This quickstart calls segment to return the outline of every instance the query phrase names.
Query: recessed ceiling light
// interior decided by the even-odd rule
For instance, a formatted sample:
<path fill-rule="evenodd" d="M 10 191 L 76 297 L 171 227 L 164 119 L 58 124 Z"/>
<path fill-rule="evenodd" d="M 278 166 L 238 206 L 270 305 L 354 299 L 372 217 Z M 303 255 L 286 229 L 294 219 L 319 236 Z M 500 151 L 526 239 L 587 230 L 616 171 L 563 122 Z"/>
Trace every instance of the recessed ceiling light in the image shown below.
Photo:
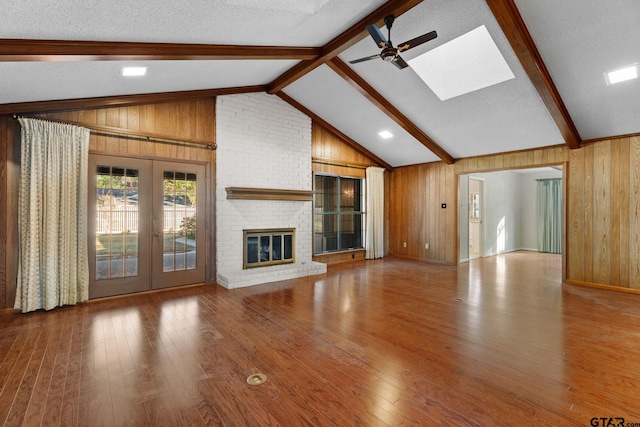
<path fill-rule="evenodd" d="M 122 67 L 121 70 L 121 75 L 124 76 L 129 77 L 142 76 L 146 75 L 147 67 Z"/>
<path fill-rule="evenodd" d="M 394 136 L 393 135 L 393 134 L 387 130 L 383 130 L 378 133 L 378 135 L 384 139 L 388 139 Z"/>
<path fill-rule="evenodd" d="M 483 25 L 475 29 L 408 61 L 411 67 L 441 100 L 445 100 L 491 86 L 514 78 L 514 75 L 485 26 Z"/>
<path fill-rule="evenodd" d="M 606 80 L 608 85 L 609 85 L 629 80 L 634 79 L 638 77 L 637 69 L 637 65 L 635 63 L 634 65 L 605 73 Z"/>

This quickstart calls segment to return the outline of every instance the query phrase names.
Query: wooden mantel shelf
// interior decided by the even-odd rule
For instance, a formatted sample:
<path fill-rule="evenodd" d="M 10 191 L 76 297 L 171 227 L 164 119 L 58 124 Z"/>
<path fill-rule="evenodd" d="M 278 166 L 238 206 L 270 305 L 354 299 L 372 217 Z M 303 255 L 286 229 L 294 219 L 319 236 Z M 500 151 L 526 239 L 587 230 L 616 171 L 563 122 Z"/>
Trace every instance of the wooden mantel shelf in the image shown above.
<path fill-rule="evenodd" d="M 263 200 L 303 201 L 313 201 L 313 191 L 309 190 L 295 190 L 281 189 L 259 188 L 235 187 L 226 187 L 227 199 Z"/>

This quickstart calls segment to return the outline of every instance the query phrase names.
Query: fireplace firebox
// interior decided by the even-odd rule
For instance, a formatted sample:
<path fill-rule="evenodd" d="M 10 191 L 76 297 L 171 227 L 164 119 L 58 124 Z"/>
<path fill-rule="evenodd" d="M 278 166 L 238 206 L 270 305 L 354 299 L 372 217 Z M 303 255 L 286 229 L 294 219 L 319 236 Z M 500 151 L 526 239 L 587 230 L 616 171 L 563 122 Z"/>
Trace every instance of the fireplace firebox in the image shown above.
<path fill-rule="evenodd" d="M 243 268 L 246 269 L 258 267 L 295 263 L 295 228 L 279 228 L 277 229 L 245 229 L 243 233 L 244 237 L 244 247 Z"/>

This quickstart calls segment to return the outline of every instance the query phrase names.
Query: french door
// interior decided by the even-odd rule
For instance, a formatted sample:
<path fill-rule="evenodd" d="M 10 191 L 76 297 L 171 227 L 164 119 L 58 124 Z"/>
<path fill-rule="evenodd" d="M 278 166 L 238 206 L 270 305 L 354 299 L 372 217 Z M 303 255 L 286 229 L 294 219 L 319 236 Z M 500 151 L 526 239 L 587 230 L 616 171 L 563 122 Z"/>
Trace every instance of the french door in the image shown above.
<path fill-rule="evenodd" d="M 90 298 L 109 296 L 204 282 L 205 278 L 205 166 L 195 164 L 126 158 L 111 156 L 89 155 L 89 209 L 88 214 L 90 281 Z"/>

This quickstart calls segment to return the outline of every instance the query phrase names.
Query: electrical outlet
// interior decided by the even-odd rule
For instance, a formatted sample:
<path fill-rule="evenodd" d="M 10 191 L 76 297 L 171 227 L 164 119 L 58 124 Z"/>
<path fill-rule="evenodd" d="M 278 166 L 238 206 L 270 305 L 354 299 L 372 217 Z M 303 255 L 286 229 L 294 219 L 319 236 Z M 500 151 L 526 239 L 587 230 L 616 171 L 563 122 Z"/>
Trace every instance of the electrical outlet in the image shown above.
<path fill-rule="evenodd" d="M 403 248 L 406 248 L 407 246 L 407 242 L 403 242 Z"/>
<path fill-rule="evenodd" d="M 427 251 L 430 247 L 429 243 L 425 243 L 425 248 Z"/>

